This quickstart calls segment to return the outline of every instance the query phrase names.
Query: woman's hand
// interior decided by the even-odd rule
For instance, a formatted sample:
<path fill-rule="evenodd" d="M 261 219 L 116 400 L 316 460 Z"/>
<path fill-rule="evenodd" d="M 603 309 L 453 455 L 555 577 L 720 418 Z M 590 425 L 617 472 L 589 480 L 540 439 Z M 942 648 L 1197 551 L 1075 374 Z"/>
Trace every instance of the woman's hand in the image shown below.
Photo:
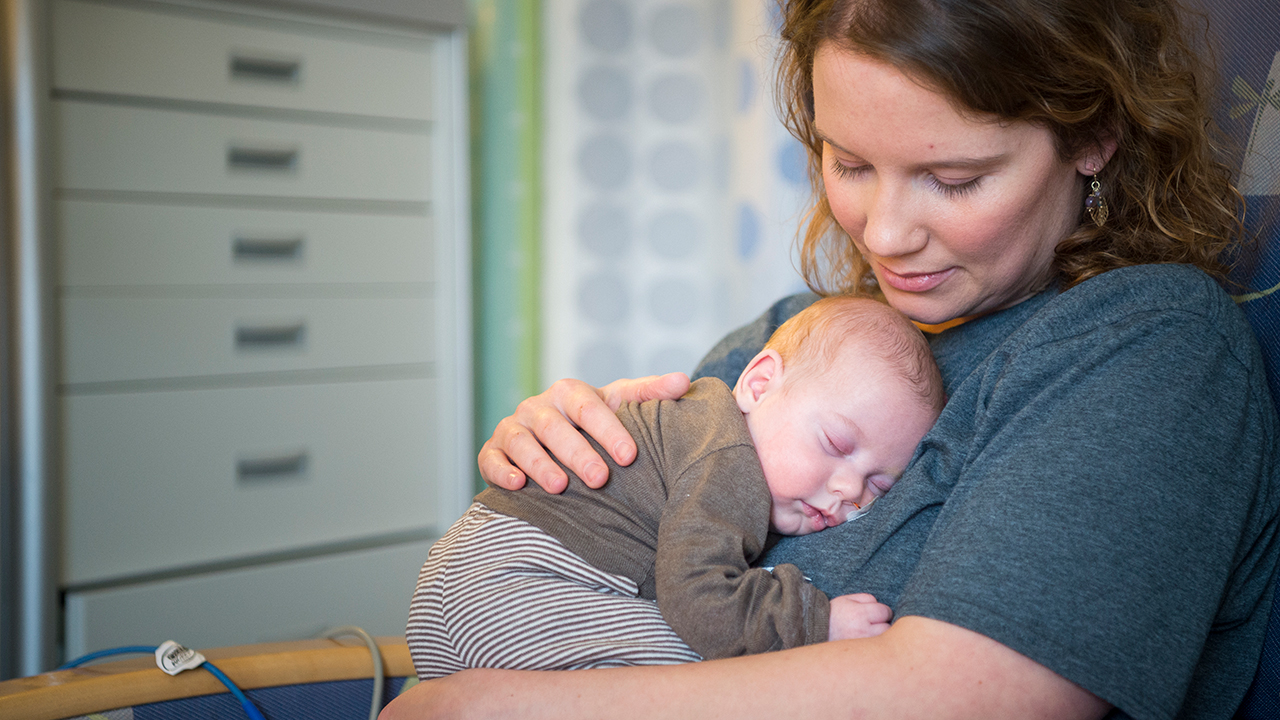
<path fill-rule="evenodd" d="M 520 403 L 514 413 L 499 422 L 491 438 L 482 446 L 478 459 L 481 474 L 488 483 L 511 490 L 520 489 L 528 477 L 549 492 L 558 493 L 565 489 L 569 478 L 551 458 L 552 454 L 591 487 L 598 488 L 608 480 L 608 467 L 579 431 L 585 432 L 605 448 L 619 465 L 629 465 L 636 456 L 636 444 L 614 414 L 623 402 L 678 398 L 688 391 L 690 381 L 685 373 L 671 373 L 666 375 L 616 381 L 598 389 L 577 380 L 567 379 L 558 381 L 545 391 Z"/>

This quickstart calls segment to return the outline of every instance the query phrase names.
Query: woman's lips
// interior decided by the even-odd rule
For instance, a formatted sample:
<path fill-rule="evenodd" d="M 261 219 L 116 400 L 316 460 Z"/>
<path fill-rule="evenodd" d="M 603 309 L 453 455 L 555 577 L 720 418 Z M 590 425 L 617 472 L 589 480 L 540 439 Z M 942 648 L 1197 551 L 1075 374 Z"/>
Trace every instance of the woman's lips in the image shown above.
<path fill-rule="evenodd" d="M 955 272 L 956 268 L 952 267 L 936 272 L 910 273 L 897 273 L 886 268 L 882 264 L 876 263 L 877 274 L 880 281 L 894 289 L 904 292 L 920 293 L 932 290 L 949 278 Z"/>

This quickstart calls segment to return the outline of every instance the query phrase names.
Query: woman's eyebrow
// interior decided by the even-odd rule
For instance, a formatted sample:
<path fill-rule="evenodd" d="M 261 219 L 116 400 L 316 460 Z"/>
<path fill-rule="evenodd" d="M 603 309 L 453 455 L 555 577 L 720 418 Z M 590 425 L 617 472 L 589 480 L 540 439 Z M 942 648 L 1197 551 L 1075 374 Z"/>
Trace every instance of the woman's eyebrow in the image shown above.
<path fill-rule="evenodd" d="M 928 163 L 928 167 L 936 168 L 961 169 L 983 169 L 1000 164 L 1004 161 L 1008 154 L 1006 153 L 1000 153 L 991 156 L 968 158 L 959 158 L 936 161 Z"/>
<path fill-rule="evenodd" d="M 814 129 L 815 136 L 822 142 L 829 145 L 843 153 L 850 155 L 857 156 L 858 154 L 847 149 L 835 142 L 828 136 L 815 126 Z"/>
<path fill-rule="evenodd" d="M 974 157 L 964 157 L 932 161 L 921 166 L 921 168 L 975 169 L 984 169 L 1003 162 L 1009 153 L 998 153 L 990 156 Z M 844 154 L 856 157 L 862 157 L 857 153 L 852 151 L 835 142 L 819 129 L 815 127 L 814 131 L 815 135 L 820 141 L 829 145 Z"/>

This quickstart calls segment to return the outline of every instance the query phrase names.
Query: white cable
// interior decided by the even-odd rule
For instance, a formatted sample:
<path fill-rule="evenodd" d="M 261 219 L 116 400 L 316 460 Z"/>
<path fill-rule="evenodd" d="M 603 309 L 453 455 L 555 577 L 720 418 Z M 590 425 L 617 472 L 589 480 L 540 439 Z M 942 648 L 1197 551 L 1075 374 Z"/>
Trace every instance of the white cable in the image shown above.
<path fill-rule="evenodd" d="M 327 630 L 322 636 L 331 639 L 346 635 L 352 635 L 360 637 L 365 642 L 369 649 L 372 657 L 374 669 L 374 681 L 371 707 L 369 720 L 376 720 L 381 708 L 383 688 L 385 677 L 383 663 L 380 651 L 374 638 L 362 628 L 355 626 L 343 626 Z"/>

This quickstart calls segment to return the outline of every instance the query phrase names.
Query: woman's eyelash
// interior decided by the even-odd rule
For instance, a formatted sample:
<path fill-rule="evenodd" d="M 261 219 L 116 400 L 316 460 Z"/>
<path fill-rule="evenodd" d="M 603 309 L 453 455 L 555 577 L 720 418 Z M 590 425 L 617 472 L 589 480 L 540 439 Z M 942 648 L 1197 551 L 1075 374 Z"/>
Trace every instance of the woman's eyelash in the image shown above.
<path fill-rule="evenodd" d="M 944 183 L 935 176 L 930 175 L 929 182 L 933 189 L 950 198 L 959 198 L 976 190 L 982 180 L 981 176 L 965 182 L 957 184 Z M 834 158 L 832 165 L 832 169 L 836 176 L 843 179 L 850 179 L 862 174 L 866 169 L 866 165 L 849 166 Z"/>
<path fill-rule="evenodd" d="M 833 171 L 838 177 L 846 179 L 857 176 L 863 172 L 866 167 L 861 165 L 855 166 L 846 165 L 837 159 L 833 159 L 832 166 Z"/>
<path fill-rule="evenodd" d="M 975 178 L 959 184 L 952 184 L 944 183 L 935 176 L 930 176 L 929 182 L 934 188 L 934 189 L 951 198 L 961 197 L 976 190 L 982 178 L 981 176 Z"/>

